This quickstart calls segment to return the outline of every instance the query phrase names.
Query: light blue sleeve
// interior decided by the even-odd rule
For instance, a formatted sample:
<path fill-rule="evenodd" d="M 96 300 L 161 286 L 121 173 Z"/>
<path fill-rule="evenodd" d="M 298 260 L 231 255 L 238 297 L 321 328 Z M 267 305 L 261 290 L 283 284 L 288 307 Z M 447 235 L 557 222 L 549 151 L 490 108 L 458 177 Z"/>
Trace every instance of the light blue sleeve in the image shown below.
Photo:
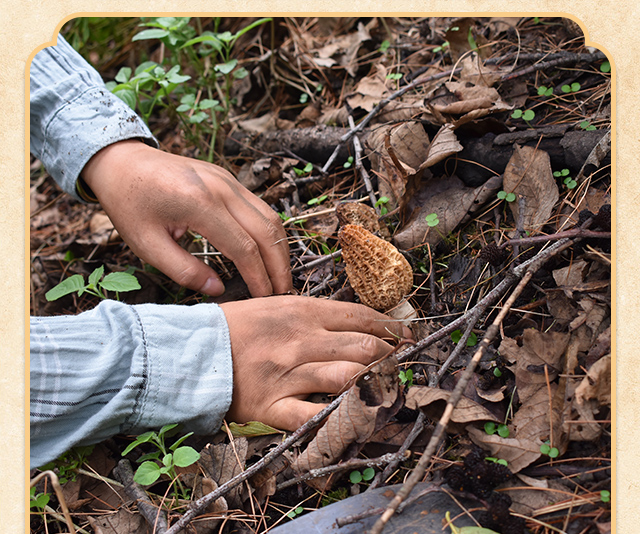
<path fill-rule="evenodd" d="M 30 152 L 40 159 L 49 173 L 65 191 L 81 201 L 76 190 L 76 181 L 85 165 L 93 155 L 103 148 L 115 142 L 138 137 L 151 146 L 158 147 L 157 142 L 141 118 L 127 105 L 108 90 L 98 72 L 59 35 L 56 46 L 44 48 L 33 59 L 30 70 Z"/>
<path fill-rule="evenodd" d="M 76 316 L 31 317 L 30 341 L 30 464 L 34 469 L 56 458 L 74 446 L 96 443 L 119 433 L 138 433 L 170 423 L 183 423 L 185 430 L 201 434 L 216 433 L 231 403 L 233 378 L 230 340 L 227 323 L 221 308 L 215 304 L 199 304 L 192 306 L 146 304 L 133 306 L 107 299 L 91 310 Z"/>

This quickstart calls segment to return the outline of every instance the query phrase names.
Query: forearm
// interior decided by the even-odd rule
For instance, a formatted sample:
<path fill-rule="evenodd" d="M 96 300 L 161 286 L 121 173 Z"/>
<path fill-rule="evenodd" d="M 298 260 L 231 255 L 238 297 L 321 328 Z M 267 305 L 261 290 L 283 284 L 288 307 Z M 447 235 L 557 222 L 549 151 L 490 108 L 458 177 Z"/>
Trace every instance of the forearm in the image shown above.
<path fill-rule="evenodd" d="M 121 140 L 138 138 L 153 146 L 157 146 L 157 142 L 143 121 L 122 101 L 107 89 L 98 72 L 77 53 L 60 35 L 57 46 L 42 49 L 33 59 L 30 72 L 30 132 L 31 152 L 42 161 L 48 171 L 63 189 L 77 198 L 76 182 L 82 170 L 91 157 L 103 148 Z"/>
<path fill-rule="evenodd" d="M 132 306 L 107 300 L 94 309 L 76 316 L 31 317 L 30 394 L 31 467 L 36 467 L 56 458 L 73 446 L 98 442 L 118 433 L 137 433 L 169 423 L 183 423 L 186 429 L 200 434 L 215 433 L 232 401 L 232 364 L 228 327 L 222 310 L 214 304 L 202 304 L 189 307 L 153 304 Z"/>

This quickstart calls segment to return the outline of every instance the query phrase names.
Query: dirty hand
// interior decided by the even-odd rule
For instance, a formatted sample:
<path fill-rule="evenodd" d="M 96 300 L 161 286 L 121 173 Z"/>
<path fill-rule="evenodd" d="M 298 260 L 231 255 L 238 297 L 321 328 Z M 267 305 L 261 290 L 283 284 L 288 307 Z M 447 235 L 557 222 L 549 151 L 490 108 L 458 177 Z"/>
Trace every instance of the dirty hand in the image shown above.
<path fill-rule="evenodd" d="M 296 296 L 276 296 L 272 297 L 225 303 L 221 305 L 227 319 L 230 333 L 233 362 L 233 397 L 227 420 L 240 423 L 257 420 L 280 429 L 295 430 L 325 406 L 304 401 L 311 393 L 337 394 L 349 380 L 372 362 L 391 352 L 392 346 L 384 340 L 412 337 L 409 329 L 364 305 Z"/>
<path fill-rule="evenodd" d="M 133 252 L 181 285 L 214 296 L 222 294 L 224 286 L 217 274 L 201 261 L 189 254 L 176 243 L 189 229 L 202 235 L 221 253 L 234 262 L 253 296 L 257 297 L 288 292 L 292 286 L 286 235 L 278 215 L 266 204 L 241 185 L 229 172 L 212 164 L 163 152 L 136 140 L 128 140 L 112 144 L 94 155 L 83 169 L 82 176 L 95 194 L 117 230 Z"/>

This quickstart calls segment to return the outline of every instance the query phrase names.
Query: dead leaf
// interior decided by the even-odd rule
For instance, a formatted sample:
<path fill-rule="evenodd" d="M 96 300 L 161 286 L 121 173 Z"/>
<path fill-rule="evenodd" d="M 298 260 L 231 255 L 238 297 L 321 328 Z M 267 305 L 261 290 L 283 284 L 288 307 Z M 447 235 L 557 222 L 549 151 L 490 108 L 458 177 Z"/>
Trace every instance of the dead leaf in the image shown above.
<path fill-rule="evenodd" d="M 458 152 L 463 151 L 463 146 L 460 144 L 454 131 L 454 126 L 450 124 L 444 124 L 434 137 L 428 149 L 427 157 L 423 161 L 419 168 L 420 170 L 434 165 Z"/>
<path fill-rule="evenodd" d="M 467 430 L 472 441 L 479 446 L 489 450 L 492 456 L 506 460 L 511 471 L 515 473 L 526 467 L 535 461 L 541 456 L 540 450 L 541 440 L 537 444 L 528 439 L 520 440 L 516 438 L 503 438 L 495 434 L 490 436 L 484 431 L 469 425 Z"/>
<path fill-rule="evenodd" d="M 374 73 L 361 79 L 356 85 L 352 92 L 344 98 L 352 109 L 361 108 L 369 112 L 382 100 L 387 93 L 386 80 L 386 71 L 385 66 L 378 64 Z"/>
<path fill-rule="evenodd" d="M 539 231 L 542 226 L 548 222 L 559 196 L 558 188 L 552 174 L 549 156 L 546 152 L 530 147 L 515 145 L 513 154 L 505 170 L 503 180 L 503 189 L 508 193 L 512 192 L 524 198 L 523 230 L 531 232 Z M 515 201 L 508 204 L 516 221 L 519 221 L 519 202 Z"/>
<path fill-rule="evenodd" d="M 451 392 L 437 388 L 433 388 L 424 386 L 412 386 L 408 391 L 405 406 L 410 409 L 420 409 L 426 412 L 429 417 L 433 420 L 438 420 L 442 414 Z M 466 423 L 478 421 L 493 421 L 497 422 L 498 420 L 489 410 L 473 401 L 467 397 L 463 396 L 459 401 L 451 416 L 452 421 L 458 423 Z"/>
<path fill-rule="evenodd" d="M 580 286 L 583 282 L 587 266 L 587 262 L 583 260 L 579 260 L 566 267 L 554 270 L 552 274 L 557 286 L 564 289 L 566 295 L 570 298 L 572 297 L 572 293 L 571 289 Z"/>
<path fill-rule="evenodd" d="M 421 207 L 414 211 L 404 228 L 394 236 L 394 243 L 400 248 L 406 250 L 428 243 L 432 245 L 436 244 L 451 232 L 469 215 L 480 209 L 487 200 L 493 198 L 502 185 L 499 177 L 492 177 L 481 186 L 474 188 L 465 187 L 462 181 L 455 176 L 443 177 L 423 183 L 422 188 L 430 196 L 421 200 Z M 439 220 L 438 226 L 430 227 L 425 218 L 432 213 L 436 213 Z"/>
<path fill-rule="evenodd" d="M 403 400 L 400 392 L 397 371 L 397 360 L 392 356 L 381 361 L 359 377 L 353 385 L 337 410 L 331 413 L 326 422 L 319 430 L 316 436 L 296 460 L 292 466 L 295 471 L 300 474 L 335 463 L 340 460 L 355 456 L 373 434 L 385 424 L 399 409 Z M 331 482 L 326 476 L 308 480 L 309 484 L 318 489 L 325 489 Z"/>
<path fill-rule="evenodd" d="M 125 508 L 121 508 L 114 514 L 106 514 L 91 518 L 92 521 L 95 525 L 94 529 L 104 534 L 138 534 L 146 531 L 146 523 L 142 516 L 138 513 L 133 513 Z"/>
<path fill-rule="evenodd" d="M 247 448 L 248 448 L 247 439 L 243 437 L 233 439 L 233 445 L 229 443 L 222 443 L 214 445 L 209 444 L 200 451 L 201 456 L 197 463 L 206 475 L 219 486 L 225 483 L 229 480 L 243 471 L 246 460 Z M 242 508 L 243 501 L 242 494 L 244 486 L 240 485 L 228 492 L 225 497 L 226 501 L 231 509 L 238 508 Z"/>
<path fill-rule="evenodd" d="M 251 422 L 240 424 L 232 422 L 228 424 L 233 437 L 250 437 L 268 435 L 281 433 L 283 432 L 258 421 L 251 421 Z"/>
<path fill-rule="evenodd" d="M 598 403 L 611 406 L 611 355 L 607 355 L 596 362 L 588 371 L 586 376 L 578 387 L 575 392 L 575 402 L 579 405 L 583 405 L 587 400 L 596 399 Z"/>
<path fill-rule="evenodd" d="M 317 57 L 313 57 L 313 61 L 319 66 L 324 67 L 330 67 L 337 64 L 345 68 L 350 76 L 355 77 L 357 64 L 357 56 L 362 43 L 371 39 L 369 31 L 378 23 L 374 17 L 366 26 L 362 22 L 358 23 L 357 31 L 332 39 L 331 43 L 316 51 Z"/>

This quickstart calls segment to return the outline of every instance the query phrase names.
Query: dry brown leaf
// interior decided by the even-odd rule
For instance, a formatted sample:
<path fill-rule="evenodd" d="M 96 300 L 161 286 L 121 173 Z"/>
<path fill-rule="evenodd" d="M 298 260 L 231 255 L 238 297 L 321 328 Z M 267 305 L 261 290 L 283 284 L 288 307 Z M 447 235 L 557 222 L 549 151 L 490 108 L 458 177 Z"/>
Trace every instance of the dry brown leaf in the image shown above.
<path fill-rule="evenodd" d="M 432 166 L 452 155 L 463 150 L 463 146 L 460 144 L 454 131 L 454 126 L 450 124 L 444 124 L 434 137 L 428 149 L 427 156 L 419 167 L 421 169 Z"/>
<path fill-rule="evenodd" d="M 354 457 L 373 434 L 383 426 L 397 412 L 403 401 L 400 391 L 397 373 L 397 359 L 392 356 L 377 363 L 358 378 L 338 408 L 330 414 L 325 424 L 319 430 L 316 436 L 291 466 L 299 474 L 333 464 L 342 459 Z M 325 489 L 330 481 L 325 477 L 309 480 L 309 484 L 318 489 Z"/>
<path fill-rule="evenodd" d="M 359 107 L 369 112 L 382 100 L 387 93 L 387 89 L 385 81 L 386 70 L 383 65 L 377 65 L 375 73 L 361 79 L 350 94 L 345 97 L 350 107 L 354 109 Z"/>
<path fill-rule="evenodd" d="M 90 518 L 92 526 L 97 533 L 104 534 L 138 534 L 146 531 L 146 523 L 143 517 L 138 513 L 134 513 L 123 507 L 118 510 L 115 514 L 105 514 Z"/>
<path fill-rule="evenodd" d="M 512 480 L 501 486 L 501 490 L 511 497 L 512 501 L 511 510 L 514 512 L 531 517 L 533 513 L 557 502 L 567 499 L 567 488 L 563 483 L 558 480 L 551 479 L 547 480 L 548 490 L 533 488 L 522 488 L 522 484 L 517 480 Z"/>
<path fill-rule="evenodd" d="M 355 77 L 357 68 L 357 56 L 362 43 L 371 39 L 369 30 L 378 24 L 375 16 L 366 26 L 360 22 L 356 31 L 345 35 L 333 38 L 329 44 L 316 51 L 317 57 L 313 57 L 313 61 L 319 66 L 324 67 L 329 67 L 338 64 L 346 69 L 350 76 Z"/>
<path fill-rule="evenodd" d="M 511 471 L 515 473 L 526 467 L 535 461 L 541 456 L 540 449 L 541 441 L 536 445 L 531 440 L 527 439 L 520 440 L 516 438 L 502 438 L 496 434 L 492 435 L 488 435 L 484 430 L 477 429 L 472 426 L 467 426 L 468 433 L 472 441 L 479 446 L 489 450 L 492 456 L 506 460 Z"/>
<path fill-rule="evenodd" d="M 533 329 L 526 329 L 521 348 L 513 338 L 504 338 L 500 344 L 499 353 L 511 363 L 516 362 L 515 372 L 517 389 L 520 400 L 524 404 L 541 388 L 546 389 L 547 380 L 545 376 L 544 368 L 547 364 L 549 381 L 553 381 L 563 369 L 562 358 L 569 341 L 569 334 L 557 332 L 539 332 Z"/>
<path fill-rule="evenodd" d="M 335 212 L 331 212 L 313 216 L 305 220 L 303 224 L 304 229 L 311 234 L 313 238 L 323 242 L 335 233 L 338 227 L 338 218 Z M 312 209 L 300 215 L 311 214 L 328 210 L 326 205 L 316 206 Z"/>
<path fill-rule="evenodd" d="M 596 215 L 601 207 L 606 204 L 611 204 L 611 195 L 606 191 L 590 187 L 585 195 L 580 196 L 578 204 L 574 206 L 567 205 L 563 207 L 561 214 L 558 218 L 557 229 L 559 231 L 564 229 L 568 226 L 572 226 L 576 224 L 578 220 L 579 214 L 582 210 L 587 209 Z"/>
<path fill-rule="evenodd" d="M 430 197 L 421 199 L 421 208 L 414 211 L 404 228 L 394 236 L 394 243 L 402 249 L 407 250 L 419 245 L 428 243 L 434 245 L 455 229 L 468 215 L 476 211 L 488 200 L 495 197 L 501 186 L 501 181 L 499 177 L 493 177 L 477 188 L 468 188 L 455 176 L 443 177 L 425 182 L 422 187 Z M 430 227 L 424 218 L 431 213 L 436 213 L 439 220 L 438 226 Z"/>
<path fill-rule="evenodd" d="M 244 469 L 248 445 L 247 439 L 243 437 L 233 439 L 233 445 L 229 443 L 209 444 L 200 451 L 201 456 L 197 463 L 210 479 L 218 485 L 222 485 L 235 476 L 241 473 Z M 240 485 L 233 489 L 224 496 L 230 508 L 242 508 L 243 501 L 242 494 L 244 486 Z"/>
<path fill-rule="evenodd" d="M 531 232 L 537 231 L 548 222 L 559 196 L 558 188 L 552 173 L 549 156 L 546 152 L 531 147 L 515 145 L 513 154 L 505 170 L 503 180 L 503 189 L 508 193 L 512 192 L 524 198 L 523 230 Z M 519 201 L 509 202 L 509 207 L 513 213 L 514 219 L 519 221 Z"/>
<path fill-rule="evenodd" d="M 575 403 L 581 405 L 592 399 L 596 400 L 602 405 L 611 405 L 611 355 L 607 355 L 594 363 L 587 373 L 586 377 L 582 381 L 575 391 Z"/>
<path fill-rule="evenodd" d="M 442 389 L 423 386 L 412 386 L 408 391 L 405 406 L 410 409 L 420 409 L 426 413 L 432 420 L 438 420 L 442 414 L 450 395 L 450 392 Z M 468 423 L 478 421 L 491 421 L 498 422 L 498 420 L 489 410 L 477 403 L 467 397 L 462 396 L 452 413 L 451 420 L 456 423 Z"/>
<path fill-rule="evenodd" d="M 583 260 L 579 260 L 566 267 L 554 270 L 552 274 L 557 286 L 564 289 L 566 295 L 570 298 L 572 297 L 572 293 L 571 289 L 580 286 L 583 282 L 588 264 Z"/>

